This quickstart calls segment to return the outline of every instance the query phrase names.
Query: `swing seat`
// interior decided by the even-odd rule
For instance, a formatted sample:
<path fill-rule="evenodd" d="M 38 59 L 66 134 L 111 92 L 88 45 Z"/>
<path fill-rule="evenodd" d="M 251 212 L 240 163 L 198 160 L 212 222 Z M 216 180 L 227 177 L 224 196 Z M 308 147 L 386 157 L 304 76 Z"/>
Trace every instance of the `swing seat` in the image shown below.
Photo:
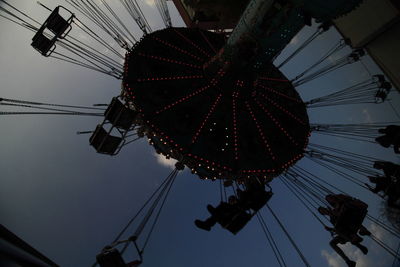
<path fill-rule="evenodd" d="M 48 57 L 54 51 L 56 47 L 55 43 L 56 41 L 56 39 L 50 39 L 43 35 L 43 30 L 39 30 L 34 36 L 32 39 L 32 44 L 31 42 L 32 47 L 44 56 Z"/>
<path fill-rule="evenodd" d="M 379 83 L 379 88 L 375 96 L 376 101 L 374 102 L 378 103 L 381 103 L 385 101 L 392 87 L 391 83 L 386 81 Z"/>
<path fill-rule="evenodd" d="M 100 266 L 101 267 L 126 267 L 126 265 L 120 253 L 117 249 L 113 249 L 111 250 L 102 252 L 96 256 L 97 262 Z"/>
<path fill-rule="evenodd" d="M 380 136 L 376 138 L 375 137 L 375 141 L 382 146 L 386 148 L 389 148 L 391 144 L 390 139 L 385 135 L 381 136 Z"/>
<path fill-rule="evenodd" d="M 94 147 L 98 153 L 111 155 L 115 155 L 117 150 L 118 150 L 123 139 L 119 137 L 113 136 L 106 132 L 106 131 L 101 125 L 97 125 L 96 129 L 90 138 L 90 145 Z"/>
<path fill-rule="evenodd" d="M 74 17 L 73 13 L 67 9 L 61 6 L 57 6 L 50 15 L 45 22 L 42 27 L 45 27 L 55 34 L 55 38 L 57 39 L 61 39 L 65 38 L 71 29 L 71 24 Z M 61 8 L 67 11 L 70 15 L 68 19 L 64 19 L 59 13 L 60 9 Z"/>
<path fill-rule="evenodd" d="M 386 100 L 387 96 L 387 91 L 383 89 L 380 89 L 376 92 L 375 97 L 375 103 L 382 103 Z"/>
<path fill-rule="evenodd" d="M 111 102 L 104 114 L 105 118 L 112 123 L 113 126 L 124 129 L 125 130 L 129 130 L 133 123 L 138 113 L 135 111 L 128 108 L 116 97 L 114 97 Z"/>
<path fill-rule="evenodd" d="M 41 27 L 33 37 L 31 45 L 44 56 L 49 57 L 56 47 L 55 44 L 58 39 L 62 39 L 66 37 L 66 36 L 72 28 L 71 25 L 74 17 L 73 13 L 66 9 L 61 6 L 59 6 L 54 9 L 50 15 L 46 20 Z M 70 16 L 67 20 L 62 17 L 59 13 L 60 7 L 70 13 Z M 49 30 L 55 35 L 53 37 L 49 38 L 43 34 L 47 28 Z"/>
<path fill-rule="evenodd" d="M 385 78 L 384 75 L 379 74 L 377 75 L 372 76 L 377 79 L 377 81 L 381 83 L 385 82 Z"/>
<path fill-rule="evenodd" d="M 224 225 L 223 226 L 223 227 L 235 235 L 247 224 L 252 217 L 251 215 L 244 211 L 241 211 L 237 213 L 228 224 Z"/>
<path fill-rule="evenodd" d="M 400 198 L 400 182 L 396 177 L 392 177 L 390 183 L 390 184 L 385 192 L 385 195 L 389 196 L 389 195 L 396 198 Z"/>
<path fill-rule="evenodd" d="M 249 191 L 238 191 L 239 200 L 242 207 L 243 208 L 247 210 L 247 209 L 251 209 L 256 212 L 264 206 L 269 200 L 272 196 L 273 195 L 272 191 L 255 191 L 257 192 Z"/>
<path fill-rule="evenodd" d="M 126 264 L 126 267 L 137 267 L 141 265 L 142 263 L 143 262 L 139 260 L 135 260 Z"/>
<path fill-rule="evenodd" d="M 335 229 L 339 232 L 350 236 L 357 233 L 361 226 L 365 217 L 366 218 L 368 205 L 358 199 L 354 199 L 349 202 L 344 203 L 340 208 L 340 212 L 335 225 Z"/>
<path fill-rule="evenodd" d="M 271 198 L 273 194 L 272 192 L 268 192 L 264 191 L 266 192 L 261 192 L 263 193 L 259 195 L 255 201 L 251 203 L 250 208 L 256 212 L 262 208 Z"/>
<path fill-rule="evenodd" d="M 59 13 L 60 7 L 62 6 L 57 6 L 53 11 L 46 21 L 44 25 L 51 31 L 55 34 L 57 38 L 63 39 L 68 33 L 71 29 L 71 24 L 74 17 L 72 13 L 67 10 L 71 15 L 70 16 L 67 20 L 62 17 Z"/>
<path fill-rule="evenodd" d="M 380 88 L 383 89 L 388 93 L 389 93 L 392 87 L 392 84 L 390 82 L 386 81 L 385 81 L 380 84 Z"/>

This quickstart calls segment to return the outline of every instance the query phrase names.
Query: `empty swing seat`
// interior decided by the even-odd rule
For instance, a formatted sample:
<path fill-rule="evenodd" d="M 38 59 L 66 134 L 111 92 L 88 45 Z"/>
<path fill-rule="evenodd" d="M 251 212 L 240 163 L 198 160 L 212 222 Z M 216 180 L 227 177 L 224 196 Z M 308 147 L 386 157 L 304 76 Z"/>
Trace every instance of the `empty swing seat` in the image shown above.
<path fill-rule="evenodd" d="M 113 249 L 111 250 L 102 252 L 96 256 L 97 262 L 100 266 L 101 267 L 126 267 L 126 265 L 120 253 L 117 249 Z"/>
<path fill-rule="evenodd" d="M 111 102 L 104 114 L 105 118 L 112 123 L 113 126 L 127 130 L 131 127 L 137 114 L 137 112 L 128 108 L 116 97 L 114 97 Z"/>
<path fill-rule="evenodd" d="M 106 131 L 101 125 L 97 125 L 96 129 L 90 138 L 90 143 L 96 150 L 99 153 L 111 155 L 115 155 L 123 139 L 119 137 L 113 136 L 106 132 Z"/>
<path fill-rule="evenodd" d="M 37 32 L 33 38 L 31 45 L 38 51 L 43 55 L 47 57 L 53 52 L 55 48 L 55 44 L 58 39 L 63 39 L 68 33 L 72 28 L 71 25 L 74 17 L 73 13 L 66 9 L 61 6 L 55 8 L 47 19 Z M 59 13 L 60 7 L 70 13 L 70 16 L 66 21 Z M 50 30 L 54 34 L 51 38 L 47 37 L 52 34 L 44 35 L 46 29 Z"/>
<path fill-rule="evenodd" d="M 72 17 L 73 19 L 73 15 L 71 12 L 71 15 L 68 21 L 62 17 L 59 13 L 59 11 L 60 7 L 56 7 L 48 18 L 45 23 L 45 26 L 57 36 L 57 38 L 64 38 L 65 36 L 69 31 L 66 33 L 67 29 L 71 27 Z"/>
<path fill-rule="evenodd" d="M 44 56 L 49 56 L 54 50 L 56 46 L 55 45 L 56 39 L 50 39 L 43 35 L 43 30 L 39 30 L 34 36 L 31 43 L 32 47 L 39 52 Z"/>

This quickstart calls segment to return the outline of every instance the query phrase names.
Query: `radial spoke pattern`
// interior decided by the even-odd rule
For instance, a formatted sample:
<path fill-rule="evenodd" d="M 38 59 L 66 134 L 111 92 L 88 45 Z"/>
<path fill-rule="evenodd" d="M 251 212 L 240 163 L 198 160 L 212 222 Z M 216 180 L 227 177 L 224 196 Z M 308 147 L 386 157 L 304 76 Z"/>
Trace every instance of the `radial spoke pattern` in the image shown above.
<path fill-rule="evenodd" d="M 307 144 L 310 129 L 305 105 L 288 79 L 276 68 L 271 64 L 258 78 L 249 73 L 230 69 L 229 64 L 217 67 L 212 71 L 206 67 L 217 51 L 223 47 L 225 39 L 222 35 L 196 29 L 178 28 L 170 28 L 150 34 L 143 38 L 127 56 L 124 79 L 125 98 L 140 112 L 146 128 L 146 133 L 157 152 L 181 161 L 202 178 L 218 178 L 229 177 L 240 179 L 253 175 L 266 178 L 277 176 L 302 157 Z"/>

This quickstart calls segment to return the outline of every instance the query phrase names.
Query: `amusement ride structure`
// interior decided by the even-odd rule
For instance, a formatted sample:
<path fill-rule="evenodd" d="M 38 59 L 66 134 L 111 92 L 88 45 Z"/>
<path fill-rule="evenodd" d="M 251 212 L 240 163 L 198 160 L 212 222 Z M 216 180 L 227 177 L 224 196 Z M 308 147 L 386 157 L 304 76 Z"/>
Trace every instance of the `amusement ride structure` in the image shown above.
<path fill-rule="evenodd" d="M 299 160 L 306 158 L 364 189 L 380 193 L 394 209 L 399 208 L 400 165 L 324 145 L 308 142 L 312 134 L 327 135 L 372 143 L 394 148 L 395 153 L 399 153 L 400 129 L 399 122 L 336 124 L 310 123 L 308 112 L 320 107 L 385 102 L 392 89 L 391 83 L 381 74 L 375 74 L 360 82 L 327 95 L 304 101 L 297 91 L 299 87 L 347 65 L 359 62 L 366 52 L 358 47 L 342 57 L 337 55 L 349 44 L 348 40 L 340 40 L 315 63 L 309 64 L 295 77 L 290 79 L 280 70 L 308 45 L 331 28 L 333 19 L 348 14 L 361 4 L 361 0 L 344 1 L 294 0 L 250 0 L 233 32 L 209 31 L 197 28 L 173 28 L 166 0 L 155 1 L 166 28 L 154 32 L 137 1 L 127 0 L 118 1 L 128 12 L 136 28 L 144 32 L 140 40 L 132 34 L 132 27 L 117 14 L 112 5 L 105 0 L 97 1 L 64 0 L 68 6 L 58 6 L 53 9 L 38 3 L 52 14 L 42 23 L 5 1 L 1 0 L 0 16 L 34 33 L 31 45 L 41 55 L 74 64 L 121 80 L 121 93 L 113 98 L 109 104 L 96 104 L 87 106 L 47 103 L 1 97 L 0 104 L 8 109 L 0 112 L 1 115 L 66 115 L 99 117 L 99 123 L 93 131 L 82 131 L 77 134 L 90 134 L 89 143 L 98 153 L 115 156 L 127 145 L 145 137 L 159 155 L 176 160 L 175 168 L 116 238 L 97 255 L 97 263 L 101 266 L 137 266 L 144 262 L 143 252 L 155 227 L 178 172 L 186 168 L 201 179 L 216 181 L 220 189 L 221 205 L 207 208 L 212 216 L 205 221 L 196 220 L 197 227 L 208 231 L 216 223 L 236 235 L 254 216 L 258 219 L 280 267 L 287 265 L 259 209 L 265 206 L 282 229 L 304 265 L 311 265 L 267 201 L 273 196 L 273 181 L 279 179 L 320 223 L 330 231 L 333 237 L 331 245 L 349 266 L 356 266 L 355 262 L 336 247 L 337 243 L 349 242 L 359 247 L 365 254 L 357 233 L 368 236 L 396 259 L 400 258 L 397 250 L 364 229 L 363 222 L 366 218 L 395 237 L 400 238 L 400 229 L 384 223 L 367 213 L 367 205 L 360 200 L 350 197 L 344 188 L 339 188 L 297 164 Z M 282 51 L 303 28 L 311 25 L 315 20 L 319 25 L 315 32 L 291 54 L 277 65 L 276 60 Z M 138 252 L 138 260 L 126 264 L 121 255 L 132 243 Z M 126 240 L 121 237 L 137 222 L 137 229 Z M 386 180 L 386 187 L 379 191 L 377 179 Z M 321 212 L 320 207 L 331 206 L 328 213 Z M 368 178 L 377 185 L 374 190 L 368 183 Z"/>

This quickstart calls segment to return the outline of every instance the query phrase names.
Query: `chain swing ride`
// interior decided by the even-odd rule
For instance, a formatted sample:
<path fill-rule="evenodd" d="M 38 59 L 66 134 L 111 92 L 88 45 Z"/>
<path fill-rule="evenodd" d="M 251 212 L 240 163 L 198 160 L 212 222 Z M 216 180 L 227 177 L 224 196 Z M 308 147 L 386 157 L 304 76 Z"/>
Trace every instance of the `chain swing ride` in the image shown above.
<path fill-rule="evenodd" d="M 356 266 L 356 262 L 346 256 L 337 245 L 349 242 L 366 254 L 368 250 L 361 243 L 362 239 L 359 235 L 369 237 L 396 259 L 400 259 L 398 252 L 363 226 L 364 220 L 370 220 L 396 238 L 400 237 L 399 229 L 384 223 L 367 213 L 367 204 L 349 195 L 344 188 L 339 188 L 296 163 L 303 158 L 312 161 L 330 172 L 380 196 L 393 208 L 400 209 L 400 168 L 397 164 L 319 144 L 309 143 L 311 134 L 326 135 L 377 144 L 386 147 L 393 147 L 395 153 L 400 153 L 400 123 L 326 124 L 309 122 L 308 112 L 321 107 L 374 103 L 384 103 L 392 89 L 391 83 L 381 74 L 376 74 L 361 82 L 327 95 L 304 101 L 298 92 L 299 87 L 348 65 L 358 63 L 366 52 L 358 47 L 345 56 L 337 56 L 349 43 L 342 39 L 316 62 L 307 67 L 291 80 L 280 69 L 331 28 L 332 20 L 357 8 L 361 0 L 333 2 L 300 0 L 274 1 L 251 0 L 232 33 L 226 34 L 194 28 L 173 28 L 166 0 L 154 1 L 166 28 L 154 32 L 136 0 L 121 0 L 117 2 L 130 14 L 131 22 L 123 21 L 106 0 L 64 0 L 68 7 L 56 6 L 53 10 L 38 2 L 44 8 L 51 12 L 43 24 L 4 0 L 0 0 L 0 16 L 34 33 L 31 46 L 43 56 L 77 65 L 121 80 L 122 92 L 108 103 L 84 106 L 37 102 L 18 99 L 0 98 L 0 105 L 7 108 L 1 115 L 69 115 L 102 117 L 94 131 L 82 131 L 77 134 L 90 134 L 89 143 L 98 153 L 115 156 L 127 145 L 146 137 L 157 153 L 177 161 L 175 168 L 161 184 L 111 243 L 98 254 L 95 266 L 137 266 L 143 263 L 143 255 L 171 189 L 179 172 L 186 168 L 201 179 L 219 181 L 221 203 L 216 207 L 208 205 L 209 219 L 194 221 L 197 227 L 208 231 L 217 223 L 235 235 L 256 215 L 280 267 L 287 265 L 261 212 L 263 206 L 270 212 L 305 266 L 311 265 L 269 203 L 274 194 L 270 183 L 278 179 L 332 235 L 331 246 L 349 266 Z M 304 27 L 311 24 L 312 18 L 320 23 L 316 31 L 290 55 L 279 64 L 274 64 L 280 53 Z M 127 264 L 122 256 L 130 244 L 134 245 L 139 259 Z M 144 34 L 139 40 L 132 32 L 131 21 Z M 121 238 L 131 228 L 133 223 L 138 225 L 128 239 Z"/>

